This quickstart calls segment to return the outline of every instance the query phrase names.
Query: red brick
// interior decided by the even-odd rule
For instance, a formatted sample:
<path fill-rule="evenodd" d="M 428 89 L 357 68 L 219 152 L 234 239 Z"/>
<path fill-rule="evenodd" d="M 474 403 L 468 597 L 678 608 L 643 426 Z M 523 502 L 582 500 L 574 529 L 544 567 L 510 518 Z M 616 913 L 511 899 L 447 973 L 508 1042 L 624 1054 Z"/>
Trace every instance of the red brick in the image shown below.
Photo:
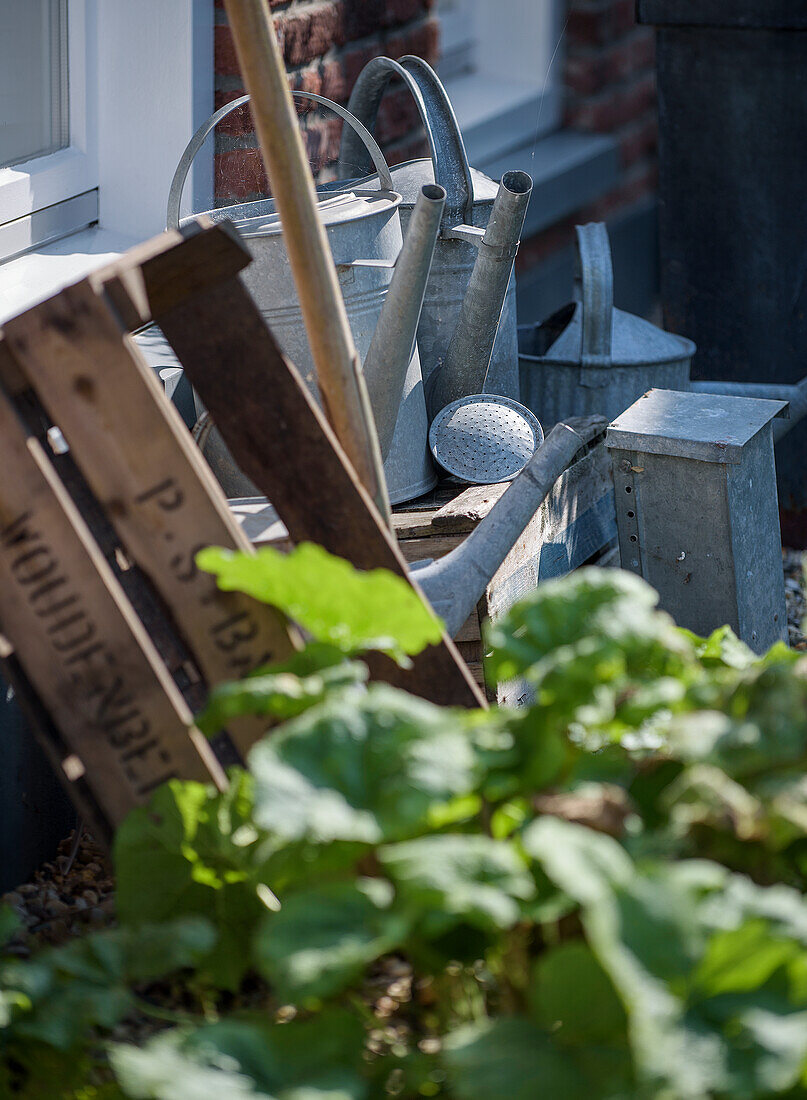
<path fill-rule="evenodd" d="M 239 69 L 234 44 L 229 26 L 223 25 L 217 25 L 214 29 L 214 57 L 215 61 L 214 68 L 216 75 L 239 75 Z"/>
<path fill-rule="evenodd" d="M 429 10 L 432 5 L 428 0 L 387 0 L 385 7 L 385 22 L 390 25 L 402 24 L 419 17 Z"/>
<path fill-rule="evenodd" d="M 215 194 L 218 199 L 224 198 L 233 201 L 241 201 L 257 195 L 268 194 L 269 184 L 263 168 L 260 152 L 257 148 L 222 152 L 216 154 L 214 160 Z"/>
<path fill-rule="evenodd" d="M 361 71 L 372 58 L 383 52 L 380 43 L 375 43 L 356 46 L 348 45 L 341 54 L 341 64 L 343 71 L 345 86 L 348 94 L 353 87 Z"/>
<path fill-rule="evenodd" d="M 322 94 L 322 77 L 318 66 L 311 66 L 294 74 L 293 79 L 292 90 L 302 92 L 317 94 Z M 311 101 L 296 100 L 298 111 L 302 109 L 306 110 L 310 108 Z"/>
<path fill-rule="evenodd" d="M 376 129 L 376 137 L 381 144 L 388 144 L 403 138 L 420 123 L 420 116 L 413 97 L 407 88 L 402 86 L 394 88 L 385 95 L 380 107 Z"/>
<path fill-rule="evenodd" d="M 386 8 L 386 0 L 342 0 L 342 16 L 346 41 L 351 41 L 366 37 L 378 32 L 385 22 Z"/>
<path fill-rule="evenodd" d="M 606 44 L 629 32 L 635 25 L 635 7 L 634 0 L 606 0 L 606 2 L 586 3 L 575 2 L 569 10 L 567 29 L 568 42 L 573 45 L 578 43 L 599 46 Z"/>
<path fill-rule="evenodd" d="M 623 168 L 630 168 L 640 161 L 654 157 L 656 153 L 658 140 L 658 128 L 655 115 L 651 115 L 643 120 L 630 126 L 619 137 L 620 153 L 620 160 Z"/>
<path fill-rule="evenodd" d="M 413 54 L 431 63 L 436 61 L 439 49 L 439 21 L 434 18 L 429 18 L 414 29 L 388 36 L 385 45 L 386 54 L 395 59 L 407 54 Z"/>
<path fill-rule="evenodd" d="M 566 63 L 565 76 L 567 87 L 580 96 L 594 95 L 610 85 L 653 71 L 654 40 L 649 38 L 643 29 L 638 29 L 627 37 L 609 46 L 594 48 L 588 47 L 571 50 Z"/>
<path fill-rule="evenodd" d="M 225 117 L 216 128 L 216 133 L 240 136 L 251 133 L 255 130 L 250 111 L 249 104 L 245 104 Z M 244 94 L 244 89 L 224 92 L 215 92 L 215 106 L 216 110 Z"/>
<path fill-rule="evenodd" d="M 327 98 L 340 103 L 346 102 L 349 94 L 349 88 L 343 63 L 338 60 L 329 60 L 324 62 L 321 68 L 321 94 Z"/>
<path fill-rule="evenodd" d="M 341 4 L 336 0 L 322 0 L 309 6 L 290 9 L 279 18 L 279 25 L 282 29 L 284 40 L 284 58 L 288 66 L 299 66 L 325 54 L 332 46 L 341 44 L 343 40 L 343 13 Z"/>
<path fill-rule="evenodd" d="M 591 132 L 604 133 L 611 132 L 635 120 L 646 112 L 655 103 L 655 74 L 647 74 L 626 85 L 610 87 L 598 95 L 580 100 L 573 100 L 567 107 L 566 115 L 568 123 L 576 128 Z"/>

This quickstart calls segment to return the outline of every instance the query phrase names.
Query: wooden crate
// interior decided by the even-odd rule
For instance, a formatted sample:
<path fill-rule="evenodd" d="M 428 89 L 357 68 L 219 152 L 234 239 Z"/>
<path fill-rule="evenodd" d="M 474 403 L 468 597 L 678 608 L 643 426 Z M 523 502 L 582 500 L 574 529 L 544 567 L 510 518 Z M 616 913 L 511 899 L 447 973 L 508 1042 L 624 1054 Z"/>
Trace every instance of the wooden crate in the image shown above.
<path fill-rule="evenodd" d="M 408 581 L 407 563 L 296 370 L 283 356 L 238 276 L 251 257 L 231 227 L 203 222 L 160 236 L 6 323 L 0 339 L 0 668 L 14 690 L 51 762 L 99 840 L 109 837 L 127 811 L 145 802 L 155 787 L 174 777 L 226 786 L 225 766 L 238 762 L 266 729 L 263 718 L 240 716 L 211 744 L 192 721 L 211 686 L 289 656 L 301 643 L 299 632 L 278 611 L 236 592 L 225 592 L 194 563 L 197 551 L 210 544 L 247 552 L 252 549 L 207 465 L 128 333 L 152 321 L 158 321 L 234 452 L 275 504 L 296 541 L 316 541 L 362 568 L 386 567 Z M 485 700 L 453 643 L 445 635 L 404 669 L 376 654 L 368 658 L 372 674 L 444 705 L 485 706 Z"/>

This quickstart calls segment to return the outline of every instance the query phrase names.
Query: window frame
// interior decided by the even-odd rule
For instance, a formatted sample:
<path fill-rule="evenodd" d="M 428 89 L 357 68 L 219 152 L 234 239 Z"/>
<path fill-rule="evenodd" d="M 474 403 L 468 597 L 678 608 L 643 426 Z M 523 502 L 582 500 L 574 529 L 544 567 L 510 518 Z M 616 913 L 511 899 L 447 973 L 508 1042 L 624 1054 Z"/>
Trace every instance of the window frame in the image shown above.
<path fill-rule="evenodd" d="M 454 105 L 471 160 L 482 167 L 529 140 L 531 144 L 561 128 L 562 120 L 563 33 L 566 10 L 565 0 L 499 0 L 495 5 L 488 0 L 451 0 L 457 10 L 441 13 L 439 0 L 435 12 L 444 23 L 443 54 L 437 67 Z M 536 76 L 535 56 L 540 60 Z M 473 27 L 469 35 L 464 28 Z"/>
<path fill-rule="evenodd" d="M 95 0 L 68 0 L 67 23 L 68 32 L 69 144 L 66 148 L 0 169 L 0 226 L 29 217 L 39 211 L 56 206 L 98 187 L 97 136 L 97 106 L 95 93 Z"/>

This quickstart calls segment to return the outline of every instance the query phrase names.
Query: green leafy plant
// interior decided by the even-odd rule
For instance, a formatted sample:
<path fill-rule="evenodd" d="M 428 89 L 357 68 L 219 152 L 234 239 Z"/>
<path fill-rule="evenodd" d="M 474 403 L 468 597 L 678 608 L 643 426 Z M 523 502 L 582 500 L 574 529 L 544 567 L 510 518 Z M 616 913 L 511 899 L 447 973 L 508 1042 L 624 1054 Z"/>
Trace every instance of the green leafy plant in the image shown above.
<path fill-rule="evenodd" d="M 597 1100 L 807 1097 L 807 671 L 806 659 L 780 645 L 760 660 L 725 629 L 704 640 L 676 628 L 644 583 L 623 573 L 586 570 L 544 585 L 488 630 L 493 673 L 527 682 L 535 701 L 524 709 L 469 712 L 440 708 L 368 679 L 361 652 L 375 647 L 404 660 L 437 638 L 435 621 L 394 577 L 358 574 L 319 551 L 302 548 L 290 559 L 205 552 L 200 560 L 223 584 L 269 600 L 293 616 L 314 640 L 292 661 L 214 690 L 199 723 L 212 734 L 236 715 L 254 712 L 276 723 L 223 794 L 194 783 L 171 782 L 124 822 L 115 841 L 119 928 L 0 967 L 0 1091 L 26 1098 L 204 1100 L 373 1100 L 387 1096 L 490 1100 Z M 0 940 L 14 935 L 14 917 L 0 911 Z"/>

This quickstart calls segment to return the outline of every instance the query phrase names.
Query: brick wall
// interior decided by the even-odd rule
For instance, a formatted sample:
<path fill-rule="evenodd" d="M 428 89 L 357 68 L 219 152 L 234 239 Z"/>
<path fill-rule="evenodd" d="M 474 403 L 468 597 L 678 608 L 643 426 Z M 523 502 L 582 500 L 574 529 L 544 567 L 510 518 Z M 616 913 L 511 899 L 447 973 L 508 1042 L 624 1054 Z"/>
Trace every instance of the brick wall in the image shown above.
<path fill-rule="evenodd" d="M 564 124 L 580 131 L 613 135 L 618 142 L 620 173 L 617 186 L 597 201 L 521 245 L 517 270 L 524 271 L 573 242 L 574 225 L 612 219 L 654 196 L 657 185 L 657 132 L 654 37 L 653 29 L 636 25 L 634 0 L 568 0 L 568 19 L 565 36 L 565 91 Z"/>
<path fill-rule="evenodd" d="M 437 58 L 439 25 L 432 12 L 433 0 L 271 0 L 292 89 L 312 92 L 345 104 L 357 75 L 369 59 L 381 53 L 396 58 L 411 52 L 433 63 Z M 268 189 L 248 108 L 243 106 L 217 126 L 215 141 L 215 191 L 218 204 L 258 198 Z M 391 90 L 384 98 L 376 132 L 391 164 L 422 154 L 423 146 L 416 109 L 410 96 L 403 89 Z M 322 179 L 327 179 L 338 154 L 342 121 L 314 104 L 302 102 L 298 109 L 310 160 Z M 215 83 L 216 109 L 244 93 L 231 34 L 221 0 L 217 0 L 215 36 Z"/>

